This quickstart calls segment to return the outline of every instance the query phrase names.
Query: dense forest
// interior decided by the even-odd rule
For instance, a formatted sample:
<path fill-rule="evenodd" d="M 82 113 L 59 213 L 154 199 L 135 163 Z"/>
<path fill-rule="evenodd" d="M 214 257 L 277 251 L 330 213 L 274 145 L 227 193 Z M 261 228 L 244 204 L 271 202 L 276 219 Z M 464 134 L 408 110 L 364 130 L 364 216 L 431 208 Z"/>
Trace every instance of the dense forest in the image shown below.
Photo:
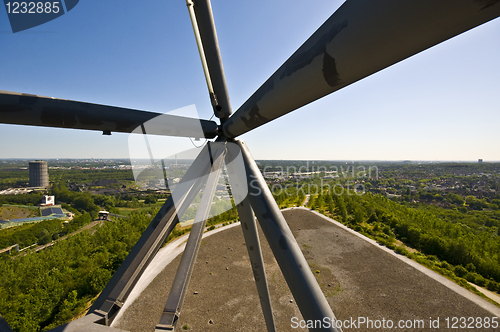
<path fill-rule="evenodd" d="M 14 256 L 14 260 L 6 255 L 0 255 L 0 279 L 4 281 L 0 286 L 0 311 L 13 330 L 22 332 L 45 331 L 65 323 L 84 312 L 104 287 L 126 256 L 158 210 L 152 209 L 146 212 L 134 212 L 130 215 L 131 219 L 120 219 L 107 222 L 100 227 L 94 228 L 94 232 L 82 232 L 37 253 Z M 49 224 L 44 222 L 5 230 L 10 233 L 1 234 L 0 241 L 10 242 L 14 239 L 26 238 L 26 243 L 37 242 L 40 229 L 47 229 L 51 233 L 62 235 L 60 221 L 54 220 Z M 208 220 L 207 224 L 209 230 L 221 223 L 228 224 L 234 222 L 238 219 L 235 207 Z M 166 242 L 187 232 L 190 228 L 183 229 L 176 227 Z M 78 227 L 91 220 L 88 212 L 79 217 L 86 220 L 75 220 L 79 223 L 70 228 Z"/>
<path fill-rule="evenodd" d="M 95 233 L 83 232 L 58 243 L 50 248 L 23 256 L 19 255 L 13 259 L 5 255 L 0 258 L 0 278 L 3 282 L 0 286 L 0 312 L 15 331 L 40 331 L 47 330 L 64 323 L 87 308 L 90 302 L 102 289 L 138 239 L 151 220 L 151 213 L 135 213 L 132 221 L 127 219 L 120 219 L 107 223 L 95 229 Z"/>

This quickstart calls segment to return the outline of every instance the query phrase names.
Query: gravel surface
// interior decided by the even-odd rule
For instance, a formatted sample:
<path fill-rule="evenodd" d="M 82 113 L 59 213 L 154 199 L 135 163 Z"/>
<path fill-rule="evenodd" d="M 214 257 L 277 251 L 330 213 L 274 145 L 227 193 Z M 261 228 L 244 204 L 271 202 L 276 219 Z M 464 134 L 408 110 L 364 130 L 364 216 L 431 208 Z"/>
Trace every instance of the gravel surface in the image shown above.
<path fill-rule="evenodd" d="M 342 331 L 467 331 L 499 331 L 492 328 L 460 328 L 460 321 L 455 329 L 446 329 L 446 318 L 457 317 L 494 317 L 491 313 L 397 258 L 345 230 L 306 210 L 294 209 L 283 213 L 330 304 L 338 320 L 358 322 L 356 327 L 344 327 Z M 235 227 L 209 237 L 203 240 L 176 330 L 207 331 L 266 331 L 241 228 Z M 134 332 L 152 331 L 159 320 L 180 259 L 180 255 L 165 268 L 127 310 L 116 327 Z M 306 329 L 292 329 L 291 324 L 292 317 L 303 319 L 264 237 L 260 234 L 276 325 L 278 331 L 293 331 Z M 423 320 L 424 328 L 375 328 L 377 321 L 381 324 L 382 320 L 392 320 L 395 326 L 401 320 L 408 321 Z M 359 325 L 359 317 L 373 320 L 374 328 L 368 328 L 366 324 Z M 430 317 L 434 321 L 439 318 L 439 328 L 430 328 Z"/>

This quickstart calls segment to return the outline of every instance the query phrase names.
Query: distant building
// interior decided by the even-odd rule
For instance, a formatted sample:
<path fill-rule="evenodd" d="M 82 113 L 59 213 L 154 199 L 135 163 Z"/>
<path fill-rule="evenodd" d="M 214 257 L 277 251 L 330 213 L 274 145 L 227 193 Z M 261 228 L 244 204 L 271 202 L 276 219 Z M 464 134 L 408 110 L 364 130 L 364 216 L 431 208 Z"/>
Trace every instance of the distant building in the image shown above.
<path fill-rule="evenodd" d="M 99 220 L 108 220 L 109 212 L 102 210 L 103 211 L 99 211 Z"/>
<path fill-rule="evenodd" d="M 42 200 L 41 206 L 51 206 L 55 205 L 55 196 L 49 196 L 45 195 L 42 199 Z"/>
<path fill-rule="evenodd" d="M 482 163 L 483 161 L 483 159 L 478 159 L 478 163 Z"/>
<path fill-rule="evenodd" d="M 29 183 L 30 187 L 38 187 L 47 188 L 49 185 L 49 180 L 47 162 L 39 160 L 35 161 L 29 162 Z"/>

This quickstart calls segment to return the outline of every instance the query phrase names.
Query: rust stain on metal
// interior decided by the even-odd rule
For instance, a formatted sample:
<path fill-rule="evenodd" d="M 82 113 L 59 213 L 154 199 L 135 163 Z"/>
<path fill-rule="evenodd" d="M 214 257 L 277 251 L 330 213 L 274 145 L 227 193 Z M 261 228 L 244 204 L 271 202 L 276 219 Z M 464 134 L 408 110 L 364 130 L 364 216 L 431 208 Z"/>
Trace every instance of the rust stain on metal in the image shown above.
<path fill-rule="evenodd" d="M 245 112 L 246 116 L 242 117 L 242 120 L 248 128 L 253 128 L 252 126 L 256 124 L 260 125 L 269 121 L 269 120 L 260 114 L 260 110 L 257 104 L 266 94 L 274 89 L 274 84 L 273 80 L 269 79 L 269 80 L 265 82 L 249 100 L 248 105 L 246 109 L 250 109 L 250 112 Z"/>
<path fill-rule="evenodd" d="M 486 9 L 500 2 L 500 0 L 474 0 L 474 2 L 480 5 L 482 10 Z"/>
<path fill-rule="evenodd" d="M 296 53 L 286 62 L 284 71 L 280 74 L 280 79 L 282 79 L 293 74 L 298 70 L 308 65 L 318 56 L 326 53 L 326 45 L 338 35 L 342 30 L 348 26 L 348 22 L 347 20 L 339 24 L 334 25 L 330 30 L 330 31 L 321 36 L 315 44 L 306 51 L 302 53 Z"/>
<path fill-rule="evenodd" d="M 327 82 L 329 86 L 334 87 L 340 84 L 341 82 L 340 76 L 337 70 L 335 59 L 332 57 L 326 52 L 325 51 L 323 58 L 323 74 L 326 82 Z"/>
<path fill-rule="evenodd" d="M 252 128 L 256 126 L 258 126 L 265 123 L 269 121 L 270 120 L 266 118 L 261 115 L 259 107 L 255 104 L 250 110 L 247 114 L 249 115 L 247 116 L 242 117 L 242 120 L 248 128 Z"/>

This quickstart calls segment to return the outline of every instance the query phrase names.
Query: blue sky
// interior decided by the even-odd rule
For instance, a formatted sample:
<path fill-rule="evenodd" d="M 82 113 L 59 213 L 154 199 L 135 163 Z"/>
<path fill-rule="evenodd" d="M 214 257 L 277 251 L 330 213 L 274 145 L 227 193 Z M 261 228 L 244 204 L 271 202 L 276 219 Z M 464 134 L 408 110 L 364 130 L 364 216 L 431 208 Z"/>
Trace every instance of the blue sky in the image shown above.
<path fill-rule="evenodd" d="M 500 20 L 497 19 L 434 47 L 242 136 L 256 159 L 398 160 L 500 160 Z M 82 1 L 71 11 L 55 20 L 29 30 L 12 34 L 4 7 L 0 8 L 0 89 L 165 113 L 194 104 L 201 118 L 209 119 L 212 113 L 207 90 L 188 14 L 184 0 L 150 1 L 112 0 L 96 1 Z M 231 1 L 213 0 L 212 4 L 232 106 L 235 111 L 344 1 Z M 128 135 L 115 133 L 111 136 L 102 136 L 100 132 L 93 132 L 0 124 L 0 158 L 128 158 Z M 171 138 L 165 138 L 165 145 L 176 144 Z"/>

